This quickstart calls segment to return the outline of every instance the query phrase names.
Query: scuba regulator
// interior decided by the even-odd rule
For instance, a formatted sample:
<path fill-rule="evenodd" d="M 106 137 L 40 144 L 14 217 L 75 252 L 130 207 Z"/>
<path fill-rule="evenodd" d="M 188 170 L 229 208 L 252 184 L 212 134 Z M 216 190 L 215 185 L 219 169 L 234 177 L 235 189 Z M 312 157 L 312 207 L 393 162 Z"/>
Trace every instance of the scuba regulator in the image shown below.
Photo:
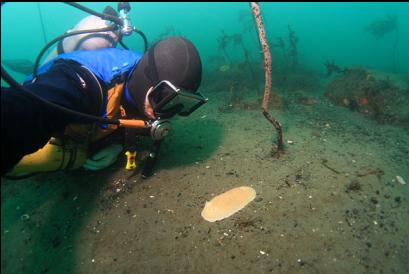
<path fill-rule="evenodd" d="M 127 2 L 121 2 L 118 4 L 119 18 L 122 19 L 122 23 L 123 22 L 121 27 L 120 30 L 121 34 L 127 36 L 131 35 L 134 29 L 132 26 L 132 24 L 128 16 L 128 12 L 130 11 L 130 4 Z"/>
<path fill-rule="evenodd" d="M 159 119 L 152 122 L 147 122 L 147 126 L 145 129 L 129 128 L 125 128 L 125 147 L 127 159 L 126 170 L 134 170 L 137 168 L 136 163 L 136 155 L 137 145 L 140 141 L 141 136 L 145 135 L 150 137 L 154 141 L 152 148 L 149 153 L 141 172 L 142 178 L 146 178 L 151 176 L 159 154 L 160 146 L 162 141 L 169 133 L 171 129 L 171 123 L 167 120 L 163 120 Z"/>
<path fill-rule="evenodd" d="M 83 118 L 84 120 L 101 124 L 113 124 L 126 129 L 126 150 L 127 161 L 126 170 L 134 170 L 136 167 L 135 159 L 136 151 L 135 146 L 140 136 L 136 134 L 139 130 L 144 135 L 150 136 L 154 141 L 153 148 L 150 153 L 142 172 L 142 177 L 147 179 L 151 174 L 159 152 L 161 141 L 169 134 L 170 128 L 170 121 L 160 119 L 153 121 L 118 119 L 108 119 L 75 111 L 43 99 L 20 84 L 6 71 L 2 63 L 1 68 L 1 77 L 11 86 L 16 87 L 25 92 L 37 100 L 48 106 L 68 114 Z M 62 42 L 64 38 L 80 34 L 88 34 L 111 31 L 119 34 L 119 42 L 123 48 L 128 49 L 122 40 L 122 36 L 129 36 L 135 32 L 139 34 L 144 42 L 144 50 L 146 53 L 148 46 L 148 42 L 144 33 L 133 26 L 128 14 L 131 9 L 129 2 L 119 2 L 117 9 L 120 15 L 117 15 L 114 9 L 110 7 L 106 10 L 109 12 L 100 13 L 74 2 L 63 2 L 92 15 L 99 17 L 104 20 L 111 21 L 110 25 L 104 28 L 74 31 L 59 36 L 45 45 L 38 55 L 35 62 L 33 72 L 33 78 L 37 76 L 39 64 L 45 52 L 53 45 L 58 42 Z M 2 7 L 6 2 L 1 3 Z"/>

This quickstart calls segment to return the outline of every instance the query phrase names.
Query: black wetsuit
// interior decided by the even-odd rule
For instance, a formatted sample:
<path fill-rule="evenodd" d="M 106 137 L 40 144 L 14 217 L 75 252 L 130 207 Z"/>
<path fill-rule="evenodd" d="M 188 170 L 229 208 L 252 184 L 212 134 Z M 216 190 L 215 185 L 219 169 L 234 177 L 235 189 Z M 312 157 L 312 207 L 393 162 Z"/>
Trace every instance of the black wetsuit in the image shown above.
<path fill-rule="evenodd" d="M 3 175 L 19 162 L 24 155 L 32 153 L 44 146 L 54 134 L 63 132 L 66 126 L 70 123 L 84 121 L 73 115 L 70 115 L 56 109 L 47 106 L 20 89 L 12 87 L 10 88 L 2 87 L 1 94 L 1 175 Z M 58 62 L 47 72 L 40 75 L 34 83 L 26 83 L 25 87 L 39 96 L 59 105 L 78 111 L 99 116 L 101 110 L 98 110 L 97 102 L 101 101 L 101 94 L 98 84 L 92 76 L 77 63 L 66 60 Z M 84 88 L 80 76 L 86 84 Z"/>

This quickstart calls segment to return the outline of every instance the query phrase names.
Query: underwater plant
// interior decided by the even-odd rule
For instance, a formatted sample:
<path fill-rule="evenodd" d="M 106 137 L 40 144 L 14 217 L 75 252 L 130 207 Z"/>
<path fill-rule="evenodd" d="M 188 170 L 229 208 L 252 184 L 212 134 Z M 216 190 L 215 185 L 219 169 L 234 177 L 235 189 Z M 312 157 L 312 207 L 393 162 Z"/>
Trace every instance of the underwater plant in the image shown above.
<path fill-rule="evenodd" d="M 272 47 L 276 47 L 281 49 L 284 59 L 287 60 L 288 58 L 286 51 L 286 48 L 285 43 L 283 37 L 278 37 L 277 39 L 277 43 L 272 45 L 274 46 Z"/>
<path fill-rule="evenodd" d="M 239 63 L 238 66 L 241 69 L 248 69 L 251 76 L 256 86 L 257 91 L 258 89 L 258 83 L 257 78 L 252 65 L 251 55 L 251 51 L 247 49 L 243 41 L 242 33 L 237 33 L 229 35 L 224 32 L 224 30 L 221 30 L 221 36 L 217 39 L 218 43 L 218 49 L 223 52 L 224 58 L 231 64 L 229 65 L 226 64 L 220 67 L 221 71 L 226 71 L 232 67 L 232 61 L 230 57 L 227 52 L 229 47 L 240 47 L 243 52 L 243 58 L 244 58 L 243 62 Z"/>
<path fill-rule="evenodd" d="M 327 77 L 331 76 L 334 73 L 343 73 L 348 69 L 342 69 L 332 60 L 333 61 L 329 61 L 327 60 L 324 64 L 327 70 Z"/>
<path fill-rule="evenodd" d="M 239 33 L 231 35 L 230 39 L 232 40 L 234 46 L 235 45 L 243 45 L 242 40 L 242 35 Z"/>
<path fill-rule="evenodd" d="M 272 150 L 272 155 L 279 157 L 284 150 L 282 135 L 282 127 L 281 123 L 270 114 L 268 110 L 269 100 L 272 80 L 271 55 L 270 50 L 266 36 L 265 30 L 262 18 L 259 4 L 256 2 L 251 2 L 251 8 L 255 19 L 256 25 L 258 31 L 260 42 L 261 47 L 264 54 L 265 78 L 265 91 L 262 103 L 263 114 L 266 118 L 275 128 L 278 134 L 277 139 L 277 147 L 276 151 Z"/>
<path fill-rule="evenodd" d="M 281 49 L 284 60 L 287 62 L 292 71 L 294 71 L 298 63 L 298 48 L 297 50 L 298 38 L 295 32 L 291 27 L 292 26 L 288 25 L 288 42 L 286 45 L 285 39 L 281 36 L 277 38 L 277 42 L 272 46 Z"/>
<path fill-rule="evenodd" d="M 218 49 L 222 51 L 226 59 L 230 64 L 231 62 L 231 60 L 228 54 L 227 53 L 226 49 L 231 40 L 229 36 L 223 31 L 225 30 L 221 30 L 221 36 L 217 39 L 218 43 Z"/>
<path fill-rule="evenodd" d="M 233 46 L 237 46 L 242 47 L 244 60 L 239 66 L 244 67 L 248 69 L 252 77 L 253 81 L 256 85 L 257 91 L 258 89 L 258 81 L 251 63 L 251 51 L 247 49 L 243 42 L 242 34 L 238 33 L 231 35 L 230 38 L 233 44 Z"/>

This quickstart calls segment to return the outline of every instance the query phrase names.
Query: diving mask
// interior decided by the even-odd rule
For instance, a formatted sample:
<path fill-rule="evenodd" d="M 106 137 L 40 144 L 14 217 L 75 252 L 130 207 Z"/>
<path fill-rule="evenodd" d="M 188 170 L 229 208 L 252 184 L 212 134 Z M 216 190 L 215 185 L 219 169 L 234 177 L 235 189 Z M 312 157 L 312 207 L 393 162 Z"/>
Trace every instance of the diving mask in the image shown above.
<path fill-rule="evenodd" d="M 154 87 L 150 93 L 148 98 L 154 111 L 156 116 L 163 118 L 168 118 L 172 117 L 177 114 L 181 116 L 188 116 L 202 105 L 208 101 L 208 99 L 198 92 L 181 91 L 181 89 L 177 88 L 169 81 L 163 80 Z"/>

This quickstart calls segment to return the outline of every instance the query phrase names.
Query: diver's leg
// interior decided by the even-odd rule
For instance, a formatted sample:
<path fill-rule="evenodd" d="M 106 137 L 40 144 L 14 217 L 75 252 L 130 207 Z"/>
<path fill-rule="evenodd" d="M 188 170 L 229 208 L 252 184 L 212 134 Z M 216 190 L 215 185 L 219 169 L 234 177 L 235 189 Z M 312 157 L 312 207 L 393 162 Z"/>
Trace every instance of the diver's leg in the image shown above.
<path fill-rule="evenodd" d="M 53 134 L 62 133 L 67 125 L 74 122 L 79 123 L 84 122 L 73 116 L 65 113 L 57 109 L 49 107 L 18 88 L 11 87 L 7 88 L 2 87 L 1 94 L 1 175 L 3 175 L 13 167 L 24 155 L 35 152 L 46 144 Z M 25 87 L 39 96 L 49 101 L 68 108 L 78 111 L 98 115 L 99 110 L 95 107 L 96 103 L 95 100 L 101 101 L 101 91 L 96 89 L 96 84 L 84 72 L 80 72 L 77 67 L 70 64 L 62 63 L 54 66 L 50 71 L 39 76 L 37 80 L 33 83 L 26 84 Z M 85 88 L 78 76 L 81 75 L 86 84 Z"/>

